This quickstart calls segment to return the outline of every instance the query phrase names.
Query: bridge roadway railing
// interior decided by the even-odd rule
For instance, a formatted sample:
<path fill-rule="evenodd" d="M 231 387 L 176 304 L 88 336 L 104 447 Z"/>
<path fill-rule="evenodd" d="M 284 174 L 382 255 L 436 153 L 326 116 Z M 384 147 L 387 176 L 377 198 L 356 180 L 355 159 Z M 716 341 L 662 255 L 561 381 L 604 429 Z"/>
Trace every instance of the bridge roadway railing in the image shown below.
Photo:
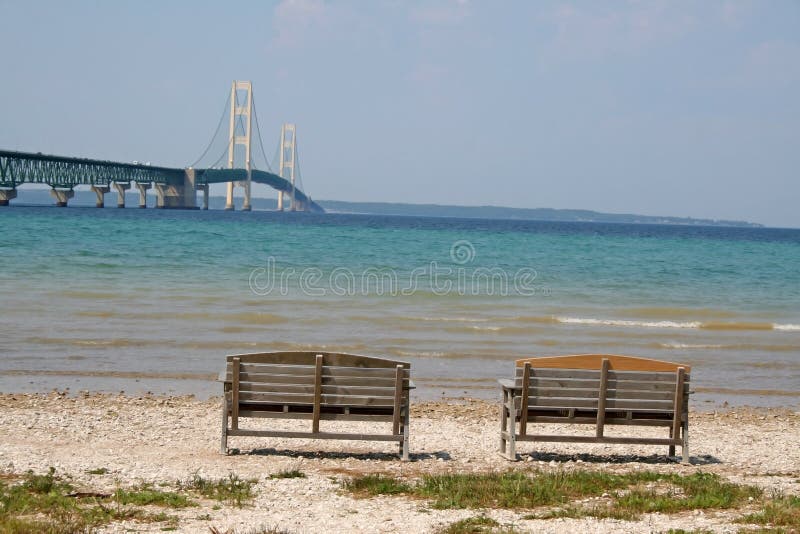
<path fill-rule="evenodd" d="M 154 183 L 168 185 L 184 183 L 184 169 L 153 166 L 148 165 L 79 158 L 0 150 L 0 188 L 14 188 L 23 183 L 40 183 L 49 185 L 55 188 L 72 188 L 78 185 L 108 185 L 112 182 L 125 182 Z"/>

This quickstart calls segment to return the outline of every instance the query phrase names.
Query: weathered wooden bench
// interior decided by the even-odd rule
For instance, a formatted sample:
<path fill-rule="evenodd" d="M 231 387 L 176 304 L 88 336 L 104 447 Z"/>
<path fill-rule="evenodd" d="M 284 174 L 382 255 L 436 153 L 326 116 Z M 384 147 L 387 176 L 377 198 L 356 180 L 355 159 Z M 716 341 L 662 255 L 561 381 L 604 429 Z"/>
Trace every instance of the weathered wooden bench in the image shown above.
<path fill-rule="evenodd" d="M 347 354 L 323 352 L 273 352 L 226 356 L 226 368 L 219 377 L 224 384 L 221 452 L 226 455 L 228 436 L 248 436 L 383 441 L 398 441 L 401 459 L 409 459 L 409 392 L 413 387 L 410 377 L 410 363 Z M 243 418 L 306 419 L 311 421 L 310 431 L 291 431 L 240 428 Z M 362 421 L 391 423 L 387 433 L 353 433 L 325 432 L 320 430 L 320 421 Z"/>
<path fill-rule="evenodd" d="M 683 463 L 689 462 L 688 441 L 688 407 L 690 366 L 636 357 L 592 354 L 521 359 L 516 361 L 516 375 L 514 380 L 500 380 L 503 398 L 501 413 L 501 434 L 500 449 L 509 459 L 516 460 L 516 441 L 634 444 L 668 445 L 670 457 L 675 454 L 675 445 L 681 445 Z M 529 423 L 591 424 L 596 426 L 595 436 L 560 435 L 529 433 Z M 606 425 L 619 425 L 669 427 L 669 437 L 605 436 L 604 431 Z"/>

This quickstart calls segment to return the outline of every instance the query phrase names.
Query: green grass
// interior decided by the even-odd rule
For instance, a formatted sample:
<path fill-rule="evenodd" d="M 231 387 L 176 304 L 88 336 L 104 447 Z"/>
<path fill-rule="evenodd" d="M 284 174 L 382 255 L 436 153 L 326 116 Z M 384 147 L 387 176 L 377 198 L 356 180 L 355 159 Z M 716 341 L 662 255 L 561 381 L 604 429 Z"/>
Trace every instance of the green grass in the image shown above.
<path fill-rule="evenodd" d="M 124 520 L 134 520 L 142 522 L 162 522 L 167 527 L 177 525 L 177 518 L 163 513 L 154 514 L 130 504 L 140 504 L 140 491 L 120 490 L 110 497 L 96 496 L 70 496 L 74 489 L 71 484 L 56 474 L 52 467 L 47 474 L 38 475 L 28 471 L 20 483 L 9 485 L 0 480 L 0 532 L 7 534 L 67 534 L 88 532 L 101 525 Z M 167 507 L 180 502 L 171 498 L 151 497 Z"/>
<path fill-rule="evenodd" d="M 291 534 L 287 531 L 275 526 L 265 526 L 261 526 L 247 529 L 248 530 L 237 531 L 233 529 L 230 529 L 223 531 L 215 527 L 210 527 L 210 533 L 213 534 Z"/>
<path fill-rule="evenodd" d="M 688 476 L 674 475 L 663 476 L 662 481 L 667 484 L 667 488 L 661 490 L 636 488 L 626 493 L 615 496 L 615 501 L 610 510 L 605 511 L 601 509 L 591 514 L 600 517 L 614 517 L 620 519 L 637 519 L 640 514 L 657 512 L 667 514 L 689 510 L 706 509 L 725 509 L 732 508 L 747 502 L 750 497 L 756 498 L 761 496 L 762 491 L 755 487 L 730 483 L 723 480 L 716 474 L 698 472 Z"/>
<path fill-rule="evenodd" d="M 437 534 L 514 534 L 519 532 L 512 527 L 506 527 L 502 526 L 495 520 L 484 515 L 480 515 L 455 522 L 436 531 Z"/>
<path fill-rule="evenodd" d="M 768 525 L 776 527 L 791 527 L 795 529 L 800 529 L 800 497 L 796 496 L 778 496 L 766 502 L 763 510 L 759 512 L 750 514 L 741 518 L 738 522 L 762 525 Z"/>
<path fill-rule="evenodd" d="M 151 484 L 145 484 L 132 489 L 119 489 L 114 493 L 114 498 L 119 504 L 126 505 L 146 506 L 151 505 L 173 508 L 184 508 L 198 505 L 186 496 L 175 492 L 163 491 L 154 489 Z"/>
<path fill-rule="evenodd" d="M 283 470 L 269 475 L 269 479 L 281 479 L 302 478 L 306 478 L 305 473 L 296 469 L 292 470 Z"/>
<path fill-rule="evenodd" d="M 179 488 L 194 491 L 205 497 L 219 501 L 228 503 L 240 507 L 252 501 L 254 497 L 253 486 L 259 481 L 256 479 L 242 479 L 237 475 L 231 472 L 227 478 L 212 480 L 203 478 L 197 472 L 190 480 L 178 483 Z"/>
<path fill-rule="evenodd" d="M 415 484 L 405 483 L 393 478 L 379 475 L 368 475 L 352 479 L 344 483 L 344 488 L 360 496 L 404 494 L 433 500 L 432 507 L 440 509 L 455 508 L 499 508 L 522 509 L 568 502 L 572 498 L 599 495 L 614 488 L 623 488 L 635 483 L 656 480 L 662 475 L 648 472 L 619 475 L 595 471 L 519 472 L 510 471 L 472 474 L 425 475 Z"/>
<path fill-rule="evenodd" d="M 344 483 L 344 488 L 357 496 L 390 495 L 402 494 L 431 500 L 431 507 L 439 509 L 483 508 L 528 509 L 546 506 L 559 506 L 557 508 L 526 516 L 527 519 L 573 518 L 589 516 L 634 520 L 644 513 L 658 512 L 667 514 L 689 510 L 733 508 L 761 496 L 761 490 L 754 487 L 726 482 L 717 475 L 699 472 L 691 475 L 665 474 L 648 471 L 620 474 L 588 470 L 577 471 L 533 472 L 514 471 L 467 474 L 426 475 L 412 483 L 380 475 L 370 475 L 354 478 Z M 578 499 L 601 496 L 608 493 L 609 501 L 600 505 L 582 506 L 572 503 Z"/>
<path fill-rule="evenodd" d="M 104 468 L 99 468 L 87 470 L 86 473 L 92 475 L 103 475 L 108 473 L 109 471 L 107 468 L 103 467 Z"/>

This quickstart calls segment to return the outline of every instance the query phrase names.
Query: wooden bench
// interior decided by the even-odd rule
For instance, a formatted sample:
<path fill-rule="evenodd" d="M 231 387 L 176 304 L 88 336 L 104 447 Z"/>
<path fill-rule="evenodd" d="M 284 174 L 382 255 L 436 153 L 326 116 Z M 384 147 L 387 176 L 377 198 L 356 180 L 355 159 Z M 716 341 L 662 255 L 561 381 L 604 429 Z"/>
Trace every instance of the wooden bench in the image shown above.
<path fill-rule="evenodd" d="M 409 363 L 347 354 L 323 352 L 273 352 L 226 356 L 226 368 L 219 376 L 224 385 L 221 452 L 227 455 L 227 440 L 229 436 L 250 436 L 383 441 L 398 441 L 401 459 L 409 459 L 409 392 L 412 387 Z M 295 431 L 248 429 L 240 427 L 243 418 L 306 419 L 312 421 L 309 431 Z M 320 430 L 320 421 L 364 421 L 390 423 L 387 433 L 351 433 L 325 432 Z"/>
<path fill-rule="evenodd" d="M 501 413 L 501 434 L 500 449 L 511 461 L 516 459 L 516 441 L 634 444 L 668 445 L 670 457 L 675 454 L 675 445 L 681 445 L 683 463 L 689 462 L 688 440 L 689 365 L 625 356 L 590 354 L 522 359 L 516 361 L 516 375 L 514 380 L 500 380 L 503 398 Z M 528 423 L 592 424 L 596 427 L 595 436 L 537 434 L 529 433 Z M 669 437 L 604 436 L 605 425 L 619 425 L 668 427 Z"/>

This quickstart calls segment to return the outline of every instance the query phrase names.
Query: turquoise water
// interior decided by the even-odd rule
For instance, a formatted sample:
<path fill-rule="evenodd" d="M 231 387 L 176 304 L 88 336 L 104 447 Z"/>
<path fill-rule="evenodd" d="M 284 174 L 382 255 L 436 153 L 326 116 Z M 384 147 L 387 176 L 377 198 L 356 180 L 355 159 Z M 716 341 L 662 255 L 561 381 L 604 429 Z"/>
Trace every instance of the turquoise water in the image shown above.
<path fill-rule="evenodd" d="M 61 388 L 136 392 L 218 394 L 213 378 L 225 354 L 269 350 L 323 348 L 410 360 L 421 397 L 469 395 L 496 398 L 495 379 L 510 374 L 516 357 L 579 353 L 631 354 L 691 364 L 698 402 L 797 406 L 800 396 L 800 230 L 416 218 L 331 214 L 210 212 L 13 206 L 0 210 L 3 233 L 0 239 L 0 391 L 38 391 Z"/>

